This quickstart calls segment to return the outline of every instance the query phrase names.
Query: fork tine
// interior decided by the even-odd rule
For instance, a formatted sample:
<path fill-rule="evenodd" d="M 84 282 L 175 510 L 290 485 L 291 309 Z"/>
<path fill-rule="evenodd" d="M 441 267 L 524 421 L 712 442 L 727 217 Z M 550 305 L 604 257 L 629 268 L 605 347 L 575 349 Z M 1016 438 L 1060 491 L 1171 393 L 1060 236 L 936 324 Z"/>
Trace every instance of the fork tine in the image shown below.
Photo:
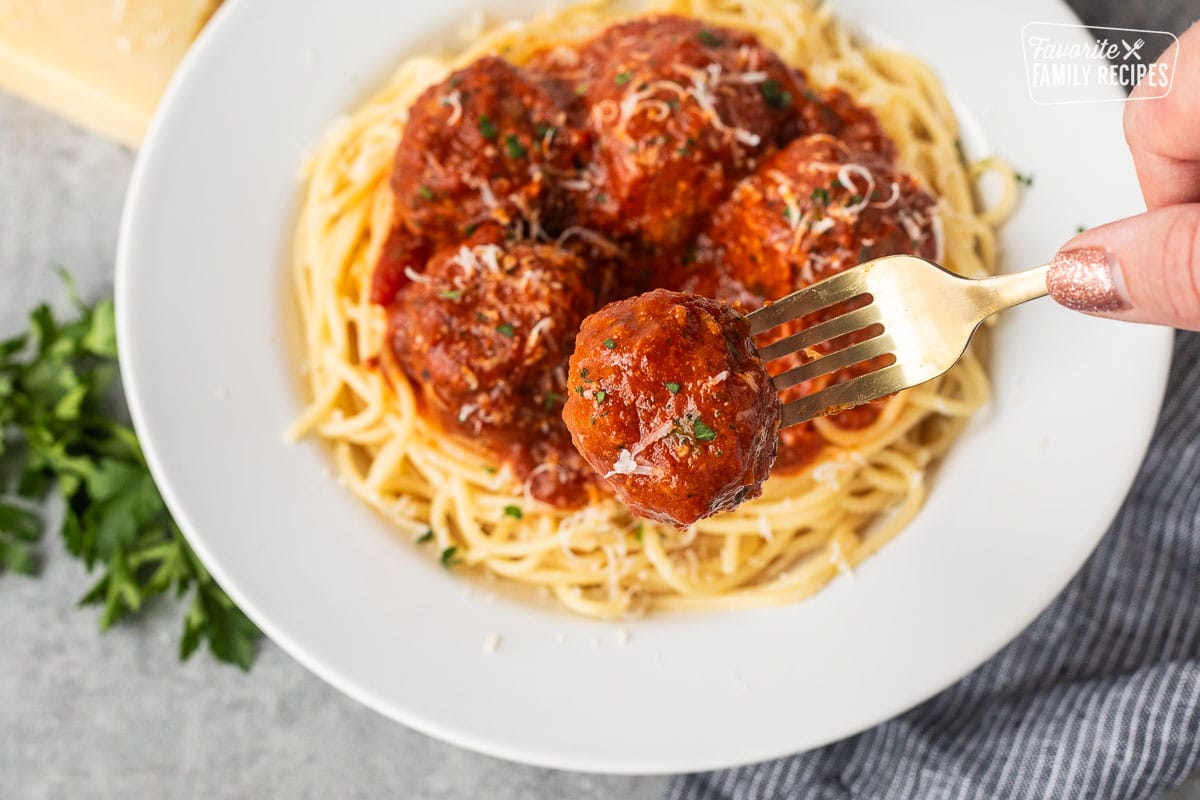
<path fill-rule="evenodd" d="M 878 370 L 826 388 L 784 405 L 782 409 L 781 427 L 787 427 L 805 422 L 826 413 L 832 413 L 892 394 L 910 387 L 904 380 L 904 367 L 899 362 Z"/>
<path fill-rule="evenodd" d="M 858 343 L 787 371 L 772 378 L 776 389 L 780 391 L 816 377 L 832 373 L 838 370 L 892 351 L 895 347 L 891 336 L 880 335 L 863 342 Z"/>
<path fill-rule="evenodd" d="M 794 334 L 758 349 L 762 361 L 770 361 L 797 351 L 802 351 L 818 343 L 835 339 L 839 337 L 881 322 L 881 314 L 877 305 L 873 303 Z"/>
<path fill-rule="evenodd" d="M 866 277 L 863 270 L 853 269 L 838 274 L 791 294 L 771 304 L 756 310 L 747 315 L 751 335 L 755 335 L 792 319 L 799 318 L 838 302 L 851 299 L 866 292 Z"/>

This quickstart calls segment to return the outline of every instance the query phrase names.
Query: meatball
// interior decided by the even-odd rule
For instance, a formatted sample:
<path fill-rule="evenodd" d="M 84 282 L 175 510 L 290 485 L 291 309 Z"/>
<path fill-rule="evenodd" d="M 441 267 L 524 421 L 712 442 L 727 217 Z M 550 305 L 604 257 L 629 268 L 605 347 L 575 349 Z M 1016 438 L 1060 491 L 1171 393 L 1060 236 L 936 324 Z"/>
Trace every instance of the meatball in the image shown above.
<path fill-rule="evenodd" d="M 840 140 L 852 151 L 871 153 L 889 161 L 895 161 L 896 149 L 893 140 L 884 132 L 875 115 L 869 110 L 859 105 L 844 90 L 834 87 L 817 96 L 810 97 L 812 102 L 801 105 L 802 127 L 807 134 L 826 133 Z"/>
<path fill-rule="evenodd" d="M 447 431 L 477 440 L 512 467 L 523 480 L 545 463 L 558 469 L 538 471 L 533 495 L 551 503 L 571 505 L 579 502 L 578 492 L 592 472 L 573 451 L 560 412 L 566 392 L 566 367 L 581 321 L 594 307 L 594 296 L 584 280 L 584 264 L 577 256 L 550 246 L 526 244 L 500 246 L 498 231 L 481 232 L 462 246 L 440 251 L 429 263 L 425 273 L 402 289 L 389 309 L 389 339 L 398 366 L 419 386 L 424 402 Z"/>
<path fill-rule="evenodd" d="M 581 212 L 583 224 L 607 234 L 636 238 L 670 258 L 691 242 L 707 213 L 728 194 L 737 179 L 753 171 L 759 159 L 777 144 L 797 134 L 801 120 L 798 109 L 805 99 L 803 79 L 748 33 L 707 26 L 695 19 L 658 15 L 613 26 L 582 47 L 576 72 L 587 102 L 596 139 L 589 180 L 593 187 L 590 202 Z"/>
<path fill-rule="evenodd" d="M 940 254 L 934 198 L 909 176 L 898 172 L 887 160 L 863 151 L 855 151 L 830 135 L 820 134 L 798 139 L 763 163 L 756 173 L 739 184 L 729 199 L 718 208 L 705 232 L 705 252 L 718 262 L 717 266 L 764 300 L 775 300 L 816 281 L 873 258 L 895 254 L 913 254 L 935 260 Z"/>
<path fill-rule="evenodd" d="M 712 294 L 746 311 L 867 260 L 890 254 L 914 254 L 933 259 L 940 257 L 934 198 L 881 156 L 822 134 L 798 139 L 766 161 L 755 174 L 743 181 L 716 213 L 701 239 L 697 268 L 680 282 L 686 290 Z M 808 465 L 824 447 L 824 439 L 810 422 L 782 431 L 776 469 L 787 471 Z M 785 403 L 884 365 L 874 360 L 783 391 L 780 399 Z M 819 355 L 854 343 L 874 334 L 874 330 L 851 334 L 821 346 L 816 354 L 798 353 L 770 363 L 768 369 L 775 376 Z M 771 331 L 759 343 L 768 343 L 853 309 L 853 304 L 841 304 Z M 840 427 L 854 429 L 868 426 L 876 420 L 882 405 L 873 402 L 829 418 Z"/>
<path fill-rule="evenodd" d="M 407 281 L 405 267 L 420 269 L 414 258 L 460 241 L 486 221 L 509 225 L 519 222 L 553 231 L 569 214 L 567 202 L 558 184 L 560 175 L 575 172 L 575 154 L 580 148 L 577 129 L 564 127 L 566 111 L 547 88 L 516 67 L 497 57 L 484 57 L 424 92 L 412 106 L 394 159 L 391 186 L 394 198 L 393 231 L 375 269 L 372 300 L 385 305 Z"/>
<path fill-rule="evenodd" d="M 569 390 L 563 416 L 577 449 L 621 500 L 639 515 L 682 527 L 759 495 L 773 463 L 780 422 L 780 401 L 749 336 L 747 319 L 728 305 L 695 295 L 658 290 L 609 305 L 584 320 L 570 364 Z"/>

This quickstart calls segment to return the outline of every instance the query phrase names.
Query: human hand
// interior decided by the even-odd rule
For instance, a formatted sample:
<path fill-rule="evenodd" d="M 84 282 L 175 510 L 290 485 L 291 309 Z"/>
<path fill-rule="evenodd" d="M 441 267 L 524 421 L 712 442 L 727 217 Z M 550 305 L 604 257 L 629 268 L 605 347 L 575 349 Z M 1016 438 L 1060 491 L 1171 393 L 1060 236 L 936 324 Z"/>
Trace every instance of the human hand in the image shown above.
<path fill-rule="evenodd" d="M 1123 125 L 1147 208 L 1145 213 L 1087 230 L 1073 238 L 1055 255 L 1046 281 L 1051 294 L 1060 304 L 1087 313 L 1130 321 L 1153 323 L 1200 331 L 1200 23 L 1194 24 L 1158 61 L 1169 63 L 1178 54 L 1172 88 L 1165 97 L 1126 103 Z M 1147 93 L 1144 85 L 1134 88 L 1131 99 Z"/>

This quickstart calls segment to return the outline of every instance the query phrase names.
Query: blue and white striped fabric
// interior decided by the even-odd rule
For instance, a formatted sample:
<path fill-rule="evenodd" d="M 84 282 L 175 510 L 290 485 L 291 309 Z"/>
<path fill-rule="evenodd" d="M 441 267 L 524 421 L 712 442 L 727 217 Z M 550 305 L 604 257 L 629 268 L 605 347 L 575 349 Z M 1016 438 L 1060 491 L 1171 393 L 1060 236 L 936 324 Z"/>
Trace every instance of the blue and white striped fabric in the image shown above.
<path fill-rule="evenodd" d="M 677 778 L 668 791 L 669 800 L 849 799 L 994 800 L 1001 798 L 1128 800 L 1157 797 L 1192 774 L 1200 754 L 1200 333 L 1179 333 L 1165 406 L 1152 444 L 1130 496 L 1100 546 L 1062 595 L 1016 640 L 967 678 L 914 710 L 862 734 L 812 752 L 754 766 Z"/>

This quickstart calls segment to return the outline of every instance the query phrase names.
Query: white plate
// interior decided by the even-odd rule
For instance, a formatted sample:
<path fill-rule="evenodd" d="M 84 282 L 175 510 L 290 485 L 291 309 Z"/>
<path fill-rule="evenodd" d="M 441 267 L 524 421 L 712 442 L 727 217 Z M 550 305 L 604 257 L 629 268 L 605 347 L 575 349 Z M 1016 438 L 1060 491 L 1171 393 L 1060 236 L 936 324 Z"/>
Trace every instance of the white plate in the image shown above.
<path fill-rule="evenodd" d="M 118 260 L 118 318 L 126 388 L 152 469 L 190 541 L 224 587 L 271 638 L 321 677 L 378 711 L 434 736 L 504 758 L 561 768 L 628 773 L 691 771 L 755 761 L 817 746 L 857 732 L 920 702 L 974 668 L 1027 625 L 1077 570 L 1113 517 L 1142 458 L 1162 396 L 1170 350 L 1169 332 L 1090 320 L 1042 300 L 1008 314 L 996 332 L 995 397 L 950 455 L 919 518 L 851 581 L 841 580 L 807 603 L 764 611 L 656 617 L 619 626 L 577 619 L 555 609 L 495 598 L 435 565 L 328 477 L 329 460 L 319 444 L 284 445 L 280 435 L 302 406 L 290 341 L 296 326 L 285 267 L 299 191 L 298 165 L 336 116 L 364 100 L 404 55 L 430 48 L 431 36 L 454 30 L 480 0 L 410 3 L 393 0 L 241 0 L 221 11 L 182 67 L 159 113 L 136 169 L 124 217 Z M 1074 22 L 1066 8 L 1054 2 L 978 3 L 928 0 L 920 5 L 847 0 L 837 6 L 843 18 L 918 54 L 933 65 L 964 109 L 970 150 L 999 153 L 1037 179 L 1003 236 L 1007 268 L 1042 263 L 1076 229 L 1137 211 L 1140 197 L 1120 131 L 1120 104 L 1041 107 L 1029 102 L 1018 32 L 1029 21 Z M 515 0 L 487 6 L 524 16 L 544 3 Z M 492 632 L 503 637 L 497 653 L 484 655 L 480 646 Z M 632 638 L 619 645 L 618 626 Z"/>

